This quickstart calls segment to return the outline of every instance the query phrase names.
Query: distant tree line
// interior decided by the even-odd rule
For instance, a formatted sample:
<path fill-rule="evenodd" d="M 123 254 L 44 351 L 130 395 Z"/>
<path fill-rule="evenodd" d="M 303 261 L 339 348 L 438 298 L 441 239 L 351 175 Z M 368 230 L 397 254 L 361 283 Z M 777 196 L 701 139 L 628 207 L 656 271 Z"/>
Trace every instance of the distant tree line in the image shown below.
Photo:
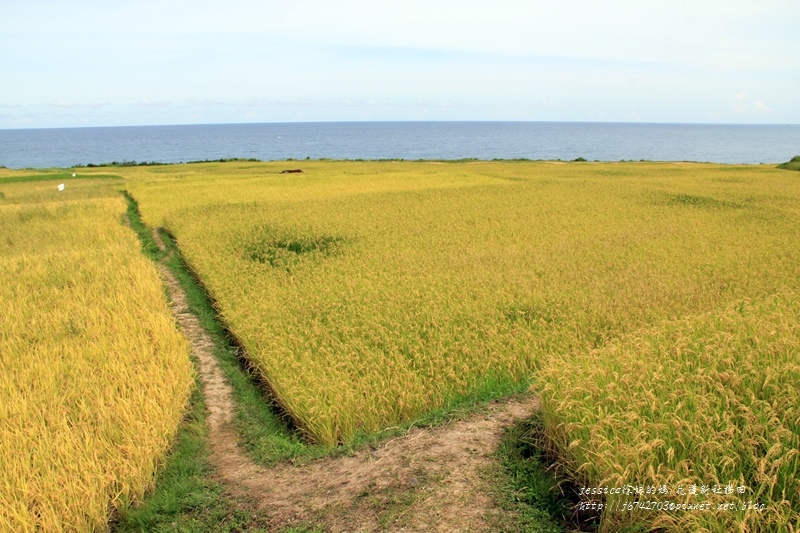
<path fill-rule="evenodd" d="M 116 161 L 101 163 L 91 163 L 84 165 L 74 165 L 70 168 L 88 168 L 111 167 L 124 167 L 147 166 L 156 166 L 169 165 L 184 164 L 184 162 L 174 163 L 169 163 L 153 161 L 142 161 L 142 162 L 124 160 L 120 162 Z M 217 159 L 194 160 L 185 162 L 185 164 L 208 163 L 245 162 L 261 162 L 261 160 L 254 158 L 221 158 Z"/>

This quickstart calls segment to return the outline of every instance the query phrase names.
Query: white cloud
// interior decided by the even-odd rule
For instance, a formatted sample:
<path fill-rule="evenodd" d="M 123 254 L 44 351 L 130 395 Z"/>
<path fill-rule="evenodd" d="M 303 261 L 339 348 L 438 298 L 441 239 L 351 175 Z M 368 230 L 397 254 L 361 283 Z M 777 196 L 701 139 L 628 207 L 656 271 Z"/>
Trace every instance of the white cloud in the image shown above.
<path fill-rule="evenodd" d="M 765 121 L 773 109 L 780 109 L 781 120 L 800 123 L 800 38 L 793 23 L 800 18 L 800 2 L 794 0 L 674 0 L 667 2 L 572 0 L 557 2 L 541 0 L 225 0 L 120 0 L 114 1 L 0 0 L 0 79 L 15 81 L 2 87 L 0 107 L 21 118 L 23 110 L 38 113 L 58 106 L 64 121 L 71 112 L 77 118 L 89 101 L 106 102 L 102 110 L 108 122 L 140 121 L 145 108 L 153 108 L 147 119 L 188 121 L 184 107 L 216 120 L 238 120 L 244 108 L 266 106 L 273 117 L 302 113 L 305 120 L 337 108 L 347 120 L 347 110 L 376 109 L 371 117 L 401 119 L 416 101 L 424 102 L 430 118 L 490 119 L 509 115 L 522 120 L 629 120 L 634 106 L 644 120 L 697 122 L 713 116 L 720 121 Z M 748 89 L 725 99 L 736 88 Z M 12 123 L 0 119 L 0 128 Z"/>
<path fill-rule="evenodd" d="M 755 100 L 753 110 L 756 112 L 761 112 L 759 113 L 765 112 L 769 113 L 775 111 L 760 100 Z"/>
<path fill-rule="evenodd" d="M 735 96 L 734 112 L 738 114 L 756 114 L 771 113 L 775 110 L 761 100 L 752 98 L 747 91 L 740 91 Z"/>
<path fill-rule="evenodd" d="M 152 100 L 148 98 L 143 98 L 139 100 L 138 105 L 146 107 L 171 107 L 174 105 L 173 102 L 166 100 Z"/>

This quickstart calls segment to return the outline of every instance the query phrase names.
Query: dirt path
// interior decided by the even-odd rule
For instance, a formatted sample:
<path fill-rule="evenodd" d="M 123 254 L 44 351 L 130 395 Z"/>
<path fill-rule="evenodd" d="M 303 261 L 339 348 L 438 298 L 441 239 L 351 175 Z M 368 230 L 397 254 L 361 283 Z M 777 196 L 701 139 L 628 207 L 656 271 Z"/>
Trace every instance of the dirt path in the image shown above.
<path fill-rule="evenodd" d="M 213 341 L 189 309 L 179 283 L 165 266 L 159 264 L 159 271 L 169 290 L 172 308 L 198 360 L 208 414 L 211 459 L 228 491 L 239 501 L 262 512 L 276 529 L 304 521 L 322 525 L 331 532 L 382 531 L 491 531 L 502 518 L 489 493 L 489 478 L 495 465 L 491 456 L 498 446 L 503 429 L 516 421 L 529 416 L 539 405 L 530 397 L 495 403 L 479 415 L 433 428 L 413 429 L 402 437 L 387 441 L 375 449 L 363 450 L 352 456 L 317 460 L 301 466 L 283 465 L 267 468 L 254 463 L 240 445 L 232 422 L 235 408 L 231 390 L 213 354 Z M 155 230 L 154 237 L 162 251 L 165 246 Z"/>

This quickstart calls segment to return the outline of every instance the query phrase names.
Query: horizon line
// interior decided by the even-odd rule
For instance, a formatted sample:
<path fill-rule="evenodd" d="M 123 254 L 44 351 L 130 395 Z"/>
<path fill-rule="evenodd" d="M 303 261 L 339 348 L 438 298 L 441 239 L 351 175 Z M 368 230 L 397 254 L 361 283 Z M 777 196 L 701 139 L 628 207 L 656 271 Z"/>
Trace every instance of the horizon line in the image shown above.
<path fill-rule="evenodd" d="M 92 125 L 64 126 L 22 127 L 10 128 L 0 127 L 0 131 L 86 129 L 119 128 L 179 127 L 190 126 L 235 126 L 258 125 L 319 124 L 380 124 L 393 123 L 397 124 L 466 123 L 494 123 L 498 124 L 509 123 L 572 124 L 614 124 L 637 125 L 669 125 L 694 126 L 800 126 L 800 123 L 750 123 L 728 122 L 685 122 L 681 121 L 671 122 L 628 121 L 556 120 L 495 120 L 465 119 L 463 120 L 310 120 L 263 122 L 220 122 L 196 123 L 144 124 Z"/>

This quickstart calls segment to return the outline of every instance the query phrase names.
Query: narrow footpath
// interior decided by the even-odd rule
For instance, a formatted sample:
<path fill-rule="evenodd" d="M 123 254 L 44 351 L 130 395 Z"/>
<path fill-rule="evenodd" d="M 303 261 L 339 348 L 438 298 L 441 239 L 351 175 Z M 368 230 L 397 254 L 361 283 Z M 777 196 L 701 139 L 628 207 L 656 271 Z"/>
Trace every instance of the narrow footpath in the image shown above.
<path fill-rule="evenodd" d="M 492 497 L 489 479 L 497 465 L 492 455 L 499 444 L 504 428 L 531 415 L 538 407 L 536 398 L 527 397 L 495 402 L 479 414 L 433 428 L 413 429 L 403 436 L 383 443 L 378 447 L 365 449 L 351 456 L 321 459 L 298 466 L 283 464 L 268 469 L 252 461 L 239 441 L 233 422 L 235 408 L 231 389 L 213 353 L 212 339 L 189 309 L 183 289 L 166 266 L 158 264 L 159 272 L 169 292 L 173 312 L 181 329 L 189 340 L 197 362 L 206 404 L 212 462 L 225 489 L 242 505 L 262 513 L 277 530 L 301 523 L 311 523 L 332 532 L 403 531 L 494 531 L 507 512 L 497 508 Z M 152 233 L 160 249 L 166 249 L 157 232 Z"/>

